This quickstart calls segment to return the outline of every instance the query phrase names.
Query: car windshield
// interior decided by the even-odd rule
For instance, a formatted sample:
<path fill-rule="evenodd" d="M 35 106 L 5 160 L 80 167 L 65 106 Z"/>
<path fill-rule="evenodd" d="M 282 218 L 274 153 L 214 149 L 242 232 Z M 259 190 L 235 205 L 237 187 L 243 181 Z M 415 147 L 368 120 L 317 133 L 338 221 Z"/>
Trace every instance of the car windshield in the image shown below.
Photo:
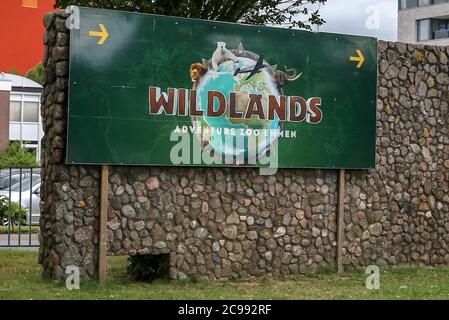
<path fill-rule="evenodd" d="M 5 177 L 0 178 L 0 188 L 2 188 L 2 189 L 8 186 L 9 181 L 9 177 L 5 176 Z"/>
<path fill-rule="evenodd" d="M 11 177 L 9 176 L 5 176 L 0 179 L 0 187 L 1 189 L 5 188 L 9 188 L 8 187 L 10 184 L 13 185 L 19 182 L 20 180 L 20 175 L 11 175 Z"/>
<path fill-rule="evenodd" d="M 12 186 L 11 186 L 10 190 L 14 192 L 21 191 L 26 191 L 30 189 L 30 184 L 32 185 L 31 187 L 33 187 L 40 183 L 41 181 L 40 176 L 36 175 L 33 175 L 32 179 L 32 183 L 30 178 L 23 179 L 21 183 L 20 182 L 15 184 Z"/>

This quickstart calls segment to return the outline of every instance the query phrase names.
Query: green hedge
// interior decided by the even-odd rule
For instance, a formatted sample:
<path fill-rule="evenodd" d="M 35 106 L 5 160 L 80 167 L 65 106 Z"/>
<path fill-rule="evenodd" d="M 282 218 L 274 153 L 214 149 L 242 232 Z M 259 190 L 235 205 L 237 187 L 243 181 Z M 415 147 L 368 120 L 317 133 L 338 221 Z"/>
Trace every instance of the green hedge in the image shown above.
<path fill-rule="evenodd" d="M 11 213 L 9 214 L 10 207 L 9 202 L 9 198 L 5 196 L 0 196 L 0 224 L 4 226 L 5 219 L 6 221 L 10 217 L 13 222 L 13 224 L 18 225 L 19 223 L 19 215 L 20 213 L 21 221 L 22 226 L 26 223 L 27 209 L 19 204 L 15 202 L 11 202 Z"/>
<path fill-rule="evenodd" d="M 10 143 L 6 149 L 0 154 L 0 166 L 38 166 L 36 159 L 36 155 L 34 151 L 33 152 L 29 151 L 22 147 L 20 142 L 15 141 Z"/>
<path fill-rule="evenodd" d="M 9 233 L 13 234 L 17 234 L 19 233 L 19 229 L 18 226 L 10 226 L 12 227 L 4 226 L 0 226 L 0 235 L 3 234 L 7 234 Z M 23 225 L 22 224 L 20 232 L 23 236 L 25 233 L 25 235 L 29 233 L 30 229 L 30 226 L 28 225 L 25 226 Z M 40 233 L 40 227 L 38 226 L 31 226 L 31 232 L 32 234 L 36 234 Z"/>

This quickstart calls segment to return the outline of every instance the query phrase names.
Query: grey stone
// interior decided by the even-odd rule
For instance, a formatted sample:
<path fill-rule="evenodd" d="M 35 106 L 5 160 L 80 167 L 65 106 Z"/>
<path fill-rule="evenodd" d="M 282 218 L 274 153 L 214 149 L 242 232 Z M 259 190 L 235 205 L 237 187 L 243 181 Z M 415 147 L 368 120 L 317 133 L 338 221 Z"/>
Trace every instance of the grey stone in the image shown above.
<path fill-rule="evenodd" d="M 208 233 L 207 229 L 203 228 L 199 227 L 201 228 L 196 228 L 194 232 L 194 235 L 196 238 L 203 239 L 207 237 Z"/>
<path fill-rule="evenodd" d="M 59 77 L 63 77 L 67 75 L 68 75 L 69 71 L 69 65 L 67 61 L 64 61 L 56 63 L 56 69 L 55 67 L 56 75 Z"/>
<path fill-rule="evenodd" d="M 420 154 L 421 152 L 421 147 L 416 144 L 411 144 L 410 147 L 412 151 L 416 154 Z"/>
<path fill-rule="evenodd" d="M 274 235 L 275 238 L 278 238 L 284 236 L 286 233 L 286 228 L 284 227 L 278 227 L 275 232 Z"/>
<path fill-rule="evenodd" d="M 124 216 L 128 218 L 134 218 L 136 217 L 136 213 L 134 208 L 130 205 L 127 204 L 123 206 L 121 211 Z"/>
<path fill-rule="evenodd" d="M 68 47 L 63 47 L 57 46 L 53 48 L 52 53 L 52 58 L 54 62 L 65 61 L 63 60 L 68 60 L 69 54 L 69 52 Z M 57 68 L 57 63 L 56 66 Z"/>
<path fill-rule="evenodd" d="M 385 75 L 386 79 L 393 79 L 398 77 L 399 73 L 399 69 L 394 65 L 390 65 L 387 69 Z"/>
<path fill-rule="evenodd" d="M 253 240 L 257 240 L 258 236 L 257 232 L 255 231 L 249 231 L 247 235 L 248 239 Z"/>
<path fill-rule="evenodd" d="M 236 239 L 237 235 L 237 227 L 235 226 L 228 226 L 230 227 L 226 227 L 223 231 L 223 235 L 227 238 L 231 240 L 232 240 Z"/>
<path fill-rule="evenodd" d="M 321 233 L 320 229 L 319 229 L 315 227 L 313 227 L 312 230 L 312 234 L 314 237 L 318 237 L 322 234 Z"/>
<path fill-rule="evenodd" d="M 309 203 L 311 206 L 315 206 L 320 204 L 321 202 L 321 195 L 319 193 L 315 192 L 308 194 Z"/>
<path fill-rule="evenodd" d="M 165 249 L 167 246 L 165 242 L 161 241 L 158 241 L 154 243 L 154 247 L 158 249 Z"/>
<path fill-rule="evenodd" d="M 160 182 L 158 177 L 150 177 L 146 182 L 147 187 L 150 191 L 158 189 L 160 185 Z"/>
<path fill-rule="evenodd" d="M 121 223 L 119 219 L 118 218 L 114 218 L 114 219 L 108 222 L 108 227 L 112 230 L 116 230 L 120 227 Z"/>
<path fill-rule="evenodd" d="M 380 223 L 376 223 L 374 224 L 369 226 L 369 231 L 371 235 L 376 236 L 380 236 L 382 232 L 382 225 Z"/>
<path fill-rule="evenodd" d="M 437 82 L 440 84 L 444 85 L 448 85 L 449 83 L 449 75 L 446 73 L 439 73 L 436 78 Z"/>
<path fill-rule="evenodd" d="M 226 222 L 229 226 L 231 224 L 239 224 L 240 222 L 240 218 L 238 214 L 236 213 L 231 214 L 226 220 Z"/>

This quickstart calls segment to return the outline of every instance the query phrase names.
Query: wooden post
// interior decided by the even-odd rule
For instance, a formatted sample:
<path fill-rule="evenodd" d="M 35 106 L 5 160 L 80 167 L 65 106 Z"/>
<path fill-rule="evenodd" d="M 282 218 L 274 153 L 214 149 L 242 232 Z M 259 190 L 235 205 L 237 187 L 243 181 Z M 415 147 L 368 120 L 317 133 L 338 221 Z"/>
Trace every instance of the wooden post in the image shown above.
<path fill-rule="evenodd" d="M 345 169 L 340 169 L 339 174 L 339 178 L 338 201 L 338 231 L 337 254 L 337 259 L 338 273 L 341 274 L 344 272 L 343 263 L 343 252 L 344 236 L 344 207 L 345 185 Z"/>
<path fill-rule="evenodd" d="M 100 209 L 99 234 L 99 250 L 98 265 L 99 269 L 98 272 L 98 276 L 99 282 L 103 282 L 106 278 L 106 262 L 107 240 L 107 221 L 108 199 L 108 184 L 109 168 L 106 164 L 102 166 L 101 178 Z"/>

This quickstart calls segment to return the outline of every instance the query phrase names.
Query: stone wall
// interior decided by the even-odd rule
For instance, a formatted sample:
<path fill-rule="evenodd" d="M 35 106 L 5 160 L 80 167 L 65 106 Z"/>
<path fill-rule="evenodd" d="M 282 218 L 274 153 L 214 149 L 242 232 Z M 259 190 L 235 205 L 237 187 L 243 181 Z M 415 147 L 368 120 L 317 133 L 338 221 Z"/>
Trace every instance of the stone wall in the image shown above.
<path fill-rule="evenodd" d="M 65 278 L 65 267 L 72 265 L 79 266 L 81 275 L 87 277 L 93 277 L 97 275 L 98 252 L 99 187 L 100 171 L 99 167 L 68 166 L 64 164 L 66 136 L 68 81 L 69 33 L 65 26 L 66 15 L 62 12 L 49 14 L 44 17 L 44 24 L 47 30 L 44 36 L 44 51 L 45 83 L 42 98 L 42 113 L 44 136 L 42 140 L 42 167 L 41 174 L 43 181 L 41 188 L 41 213 L 40 224 L 41 228 L 40 241 L 39 263 L 43 266 L 44 277 L 59 279 Z"/>
<path fill-rule="evenodd" d="M 239 168 L 214 169 L 203 168 L 112 167 L 109 178 L 108 241 L 108 255 L 170 254 L 170 278 L 183 279 L 194 275 L 214 280 L 228 279 L 235 276 L 286 275 L 319 270 L 336 264 L 337 171 L 333 170 L 281 170 L 274 176 L 259 176 L 258 170 Z M 379 46 L 379 68 L 377 112 L 377 167 L 370 171 L 346 171 L 344 263 L 346 267 L 359 267 L 374 264 L 381 266 L 405 264 L 447 265 L 449 258 L 449 158 L 448 65 L 449 49 L 381 42 Z M 43 111 L 45 136 L 43 143 L 44 183 L 41 224 L 42 228 L 40 262 L 44 268 L 44 274 L 56 279 L 64 278 L 63 269 L 68 265 L 78 265 L 86 277 L 94 277 L 97 271 L 99 196 L 99 167 L 64 166 L 67 97 L 68 37 L 63 14 L 51 14 L 44 19 L 47 29 L 44 39 L 46 46 L 46 83 L 43 98 Z"/>
<path fill-rule="evenodd" d="M 362 266 L 373 263 L 378 265 L 415 264 L 447 264 L 449 260 L 449 115 L 448 107 L 449 97 L 449 67 L 448 63 L 449 47 L 441 47 L 379 42 L 378 48 L 379 66 L 377 112 L 377 163 L 375 172 L 351 172 L 347 177 L 346 211 L 345 215 L 346 229 L 346 242 L 345 263 L 354 266 Z"/>
<path fill-rule="evenodd" d="M 181 279 L 194 274 L 206 275 L 210 279 L 219 279 L 235 275 L 248 276 L 291 274 L 313 270 L 329 265 L 335 265 L 336 255 L 336 173 L 328 171 L 281 170 L 274 176 L 263 177 L 254 169 L 229 169 L 137 168 L 133 169 L 116 167 L 110 175 L 110 201 L 111 207 L 108 225 L 109 255 L 171 253 L 171 277 Z"/>

